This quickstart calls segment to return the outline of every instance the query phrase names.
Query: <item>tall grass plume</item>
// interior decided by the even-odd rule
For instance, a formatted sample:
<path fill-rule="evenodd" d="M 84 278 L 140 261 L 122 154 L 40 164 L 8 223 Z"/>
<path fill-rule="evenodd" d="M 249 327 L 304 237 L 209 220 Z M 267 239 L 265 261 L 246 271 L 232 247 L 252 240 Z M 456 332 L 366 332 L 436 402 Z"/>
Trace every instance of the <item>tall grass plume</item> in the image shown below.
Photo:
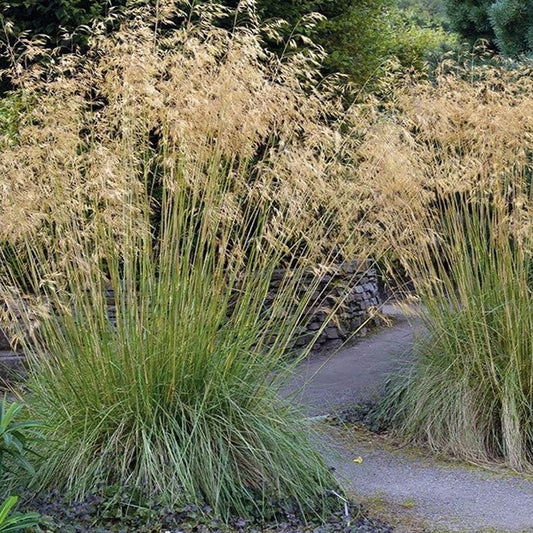
<path fill-rule="evenodd" d="M 333 99 L 329 112 L 323 94 L 312 89 L 316 54 L 295 54 L 283 62 L 262 51 L 260 31 L 251 13 L 244 26 L 225 31 L 208 23 L 213 8 L 198 6 L 197 22 L 173 27 L 180 14 L 164 5 L 155 18 L 145 9 L 132 16 L 113 37 L 95 35 L 87 56 L 63 56 L 52 76 L 30 71 L 20 82 L 22 94 L 39 96 L 21 118 L 15 141 L 7 144 L 0 164 L 3 268 L 0 287 L 16 336 L 30 358 L 27 402 L 32 416 L 46 422 L 48 447 L 35 481 L 37 488 L 55 487 L 80 497 L 102 483 L 130 487 L 177 502 L 208 502 L 220 515 L 262 513 L 272 501 L 295 501 L 301 511 L 319 513 L 334 479 L 309 440 L 302 418 L 278 393 L 278 382 L 292 363 L 286 357 L 310 296 L 296 298 L 302 268 L 331 261 L 334 248 L 347 250 L 340 237 L 351 231 L 346 221 L 351 200 L 338 194 L 339 184 L 346 180 L 344 167 L 337 157 L 343 137 L 323 119 L 339 112 Z M 263 306 L 273 270 L 281 265 L 291 268 L 269 310 Z"/>
<path fill-rule="evenodd" d="M 533 243 L 531 176 L 533 119 L 531 67 L 482 66 L 467 69 L 444 63 L 435 81 L 419 81 L 396 90 L 388 116 L 378 122 L 363 146 L 366 172 L 372 172 L 376 179 L 370 186 L 377 198 L 371 219 L 389 233 L 392 259 L 403 266 L 415 288 L 422 309 L 421 316 L 428 333 L 415 345 L 416 363 L 383 405 L 398 434 L 407 440 L 428 444 L 432 449 L 476 462 L 502 462 L 519 471 L 531 471 L 533 463 L 533 340 L 531 267 Z M 375 148 L 380 141 L 388 147 L 381 155 Z"/>

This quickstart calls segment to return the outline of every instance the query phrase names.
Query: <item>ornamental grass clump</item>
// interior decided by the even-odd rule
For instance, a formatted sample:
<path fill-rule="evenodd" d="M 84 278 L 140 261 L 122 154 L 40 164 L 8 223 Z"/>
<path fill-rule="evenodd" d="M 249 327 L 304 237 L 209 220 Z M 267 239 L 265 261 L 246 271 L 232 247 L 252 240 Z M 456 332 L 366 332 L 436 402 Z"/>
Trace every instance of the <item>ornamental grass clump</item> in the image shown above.
<path fill-rule="evenodd" d="M 287 355 L 314 288 L 303 298 L 297 286 L 304 268 L 333 260 L 332 248 L 350 253 L 338 242 L 350 230 L 344 219 L 351 211 L 348 197 L 336 194 L 346 176 L 338 157 L 341 135 L 322 119 L 337 113 L 313 87 L 313 71 L 319 52 L 293 55 L 283 62 L 264 53 L 252 11 L 243 26 L 228 31 L 214 27 L 208 19 L 222 8 L 197 6 L 196 23 L 178 24 L 181 14 L 164 3 L 155 19 L 146 8 L 132 14 L 113 37 L 95 35 L 86 57 L 63 56 L 46 79 L 41 71 L 30 71 L 19 80 L 23 94 L 40 96 L 21 118 L 16 139 L 2 151 L 0 199 L 3 216 L 1 293 L 15 334 L 31 362 L 26 397 L 32 417 L 44 420 L 47 446 L 33 484 L 38 488 L 56 488 L 80 498 L 101 484 L 131 487 L 174 503 L 208 503 L 220 516 L 262 514 L 275 502 L 295 502 L 301 512 L 322 513 L 333 477 L 309 441 L 301 417 L 277 392 L 294 360 Z M 291 267 L 269 309 L 263 308 L 272 272 L 281 265 Z"/>
<path fill-rule="evenodd" d="M 373 219 L 391 235 L 392 258 L 401 263 L 415 287 L 427 333 L 419 338 L 415 348 L 415 364 L 383 403 L 383 411 L 398 435 L 409 441 L 429 445 L 432 449 L 478 463 L 500 462 L 525 473 L 533 470 L 533 300 L 532 296 L 533 198 L 531 190 L 533 117 L 531 68 L 527 66 L 510 68 L 490 66 L 470 69 L 444 64 L 434 83 L 420 80 L 397 91 L 387 119 L 378 122 L 360 151 L 368 156 L 363 164 L 375 177 L 373 187 L 377 205 L 383 197 L 383 210 L 373 209 Z M 379 142 L 388 146 L 387 154 L 379 155 L 374 146 Z"/>
<path fill-rule="evenodd" d="M 517 232 L 518 228 L 524 229 L 524 217 L 531 217 L 531 198 L 523 197 L 513 198 L 503 192 L 492 194 L 486 190 L 470 196 L 459 195 L 442 200 L 429 231 L 439 230 L 432 241 L 421 247 L 419 259 L 413 269 L 418 274 L 417 289 L 423 309 L 421 316 L 428 333 L 419 339 L 416 348 L 417 359 L 415 367 L 388 400 L 393 423 L 400 434 L 438 450 L 479 463 L 502 462 L 521 472 L 533 471 L 533 303 L 531 278 L 532 268 L 533 234 L 530 220 L 526 232 Z M 508 191 L 515 190 L 520 180 L 518 176 L 512 176 Z M 527 201 L 528 206 L 525 210 L 522 201 Z"/>

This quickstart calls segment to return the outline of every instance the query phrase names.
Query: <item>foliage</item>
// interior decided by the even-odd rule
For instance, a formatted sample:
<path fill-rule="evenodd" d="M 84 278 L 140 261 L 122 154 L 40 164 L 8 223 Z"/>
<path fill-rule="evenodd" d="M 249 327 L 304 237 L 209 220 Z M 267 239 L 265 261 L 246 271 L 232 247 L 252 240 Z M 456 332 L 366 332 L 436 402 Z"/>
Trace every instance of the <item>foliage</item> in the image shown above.
<path fill-rule="evenodd" d="M 12 509 L 16 504 L 19 498 L 12 496 L 0 504 L 0 533 L 13 533 L 25 530 L 27 528 L 36 526 L 38 522 L 39 516 L 37 513 L 28 513 L 24 514 L 16 513 L 11 514 Z"/>
<path fill-rule="evenodd" d="M 447 12 L 454 30 L 464 37 L 470 40 L 472 43 L 479 39 L 491 41 L 493 37 L 493 32 L 487 14 L 487 10 L 494 0 L 445 0 Z"/>
<path fill-rule="evenodd" d="M 421 72 L 426 72 L 428 62 L 439 63 L 446 51 L 456 47 L 456 40 L 454 35 L 444 30 L 443 26 L 435 22 L 430 18 L 424 20 L 420 13 L 413 10 L 401 11 L 396 9 L 390 17 L 389 55 L 397 59 L 400 65 L 407 69 L 414 69 Z"/>
<path fill-rule="evenodd" d="M 389 20 L 389 15 L 392 4 L 389 0 L 383 0 L 378 2 L 364 0 L 356 2 L 346 2 L 347 6 L 338 14 L 332 14 L 324 24 L 324 36 L 321 40 L 322 44 L 331 52 L 326 64 L 330 71 L 339 71 L 347 74 L 361 85 L 373 78 L 377 79 L 384 64 L 391 56 L 389 47 L 391 34 Z"/>
<path fill-rule="evenodd" d="M 185 533 L 191 533 L 199 531 L 225 533 L 261 531 L 270 533 L 291 531 L 312 532 L 318 530 L 324 533 L 344 532 L 346 528 L 357 529 L 368 529 L 372 527 L 388 533 L 392 528 L 368 516 L 364 509 L 348 500 L 346 507 L 335 505 L 336 511 L 328 516 L 326 523 L 319 519 L 311 517 L 306 521 L 300 516 L 296 505 L 281 505 L 277 502 L 272 502 L 272 507 L 265 518 L 258 520 L 253 517 L 232 517 L 229 522 L 223 522 L 208 505 L 201 506 L 190 504 L 184 506 L 170 505 L 156 498 L 148 499 L 141 498 L 137 489 L 120 490 L 116 487 L 103 487 L 95 494 L 88 494 L 82 501 L 72 502 L 56 490 L 38 496 L 29 494 L 32 506 L 42 514 L 37 531 L 65 533 L 73 533 L 81 531 L 98 531 L 113 532 L 134 531 L 138 533 L 147 533 L 157 531 L 181 531 Z M 323 497 L 338 501 L 338 497 L 332 491 Z"/>
<path fill-rule="evenodd" d="M 486 40 L 498 49 L 504 55 L 514 57 L 523 54 L 531 53 L 533 49 L 533 4 L 519 0 L 445 0 L 448 13 L 453 28 L 472 43 L 481 39 Z"/>
<path fill-rule="evenodd" d="M 39 489 L 55 487 L 80 499 L 100 484 L 131 488 L 174 504 L 207 503 L 220 515 L 264 515 L 274 501 L 293 504 L 304 514 L 322 513 L 329 504 L 323 494 L 335 481 L 308 439 L 306 422 L 278 393 L 294 361 L 289 358 L 291 343 L 314 287 L 301 300 L 295 297 L 304 266 L 332 261 L 332 248 L 350 254 L 348 238 L 358 205 L 348 173 L 351 136 L 333 124 L 335 116 L 348 128 L 340 103 L 322 86 L 319 92 L 315 85 L 317 55 L 295 54 L 281 62 L 264 51 L 252 16 L 246 26 L 226 31 L 208 23 L 213 11 L 199 7 L 200 24 L 159 33 L 161 17 L 174 17 L 174 11 L 159 12 L 157 22 L 146 8 L 135 11 L 121 30 L 109 37 L 95 35 L 88 55 L 63 55 L 53 76 L 37 80 L 30 69 L 21 80 L 26 93 L 42 95 L 19 126 L 18 143 L 5 149 L 0 160 L 4 222 L 0 238 L 26 253 L 30 290 L 20 286 L 17 264 L 2 261 L 1 293 L 30 360 L 29 400 L 32 415 L 47 421 L 45 457 L 34 480 Z M 273 270 L 285 259 L 293 266 L 268 312 L 263 307 Z M 115 314 L 109 315 L 107 290 L 113 290 Z M 158 232 L 154 230 L 153 215 L 159 213 Z"/>
<path fill-rule="evenodd" d="M 530 1 L 528 5 L 519 0 L 498 0 L 492 3 L 487 12 L 495 37 L 495 41 L 501 53 L 507 56 L 516 57 L 523 53 L 533 53 L 533 5 Z"/>
<path fill-rule="evenodd" d="M 326 50 L 328 56 L 325 60 L 324 65 L 327 72 L 342 72 L 362 86 L 370 77 L 375 76 L 378 69 L 387 58 L 387 39 L 389 35 L 388 16 L 394 0 L 336 0 L 326 3 L 319 1 L 298 2 L 268 1 L 258 2 L 259 13 L 264 17 L 276 17 L 285 19 L 288 23 L 287 32 L 288 34 L 298 27 L 303 16 L 308 12 L 316 11 L 326 18 L 309 36 Z"/>
<path fill-rule="evenodd" d="M 109 13 L 111 6 L 118 7 L 125 5 L 125 0 L 114 0 L 110 2 L 106 0 L 89 1 L 85 0 L 52 0 L 45 2 L 37 2 L 30 0 L 11 0 L 3 5 L 0 14 L 7 20 L 13 21 L 17 26 L 19 31 L 28 32 L 32 35 L 46 34 L 54 39 L 68 38 L 68 35 L 60 35 L 64 32 L 71 32 L 84 25 L 89 25 L 95 18 L 102 18 Z"/>
<path fill-rule="evenodd" d="M 81 0 L 50 0 L 46 2 L 37 2 L 33 0 L 11 0 L 0 4 L 0 94 L 13 88 L 8 77 L 4 74 L 3 69 L 11 69 L 18 60 L 16 56 L 23 56 L 27 63 L 42 61 L 44 57 L 27 54 L 28 43 L 35 42 L 45 43 L 56 52 L 65 51 L 81 47 L 85 49 L 90 26 L 95 22 L 107 21 L 110 28 L 116 24 L 111 21 L 119 15 L 127 0 L 99 0 L 95 1 Z"/>
<path fill-rule="evenodd" d="M 416 12 L 419 15 L 422 22 L 430 22 L 443 28 L 448 29 L 448 21 L 445 4 L 444 0 L 399 0 L 398 3 L 399 7 L 405 10 Z"/>
<path fill-rule="evenodd" d="M 270 49 L 282 55 L 295 47 L 305 45 L 310 38 L 325 49 L 327 56 L 323 62 L 323 73 L 341 72 L 346 75 L 360 87 L 365 85 L 371 86 L 383 73 L 388 62 L 394 58 L 398 58 L 404 67 L 422 68 L 428 54 L 437 53 L 443 44 L 449 40 L 440 26 L 428 20 L 421 20 L 414 10 L 407 15 L 396 6 L 395 0 L 336 0 L 325 2 L 318 0 L 297 1 L 257 0 L 256 5 L 257 12 L 262 20 L 283 19 L 287 23 L 281 26 L 283 44 L 270 42 Z M 109 28 L 118 26 L 111 23 L 110 15 L 118 15 L 124 7 L 136 3 L 123 0 L 88 2 L 77 0 L 54 0 L 45 6 L 24 0 L 15 0 L 4 6 L 2 13 L 8 48 L 14 46 L 21 31 L 28 39 L 43 34 L 50 36 L 50 44 L 64 49 L 87 44 L 88 25 L 97 20 L 107 20 Z M 313 11 L 325 17 L 322 23 L 311 30 L 305 25 L 305 20 Z M 184 10 L 194 12 L 202 4 L 213 5 L 206 1 L 193 3 L 177 2 Z M 234 21 L 233 17 L 220 17 L 216 23 L 224 27 L 231 26 Z M 224 0 L 222 4 L 234 8 L 244 4 L 235 0 Z M 177 19 L 173 22 L 179 24 L 189 19 L 185 16 Z M 295 35 L 304 36 L 304 43 L 296 41 Z"/>
<path fill-rule="evenodd" d="M 26 108 L 27 104 L 21 94 L 11 94 L 0 99 L 0 149 L 5 144 L 9 144 L 15 142 L 18 134 L 18 130 L 19 118 Z"/>
<path fill-rule="evenodd" d="M 266 16 L 275 16 L 285 18 L 289 23 L 289 29 L 297 24 L 306 11 L 315 10 L 326 18 L 310 35 L 314 41 L 322 45 L 327 53 L 324 63 L 324 71 L 329 73 L 338 72 L 345 74 L 360 87 L 366 85 L 369 89 L 375 86 L 386 70 L 390 61 L 397 59 L 404 68 L 424 69 L 424 63 L 430 54 L 438 52 L 442 46 L 451 40 L 440 27 L 427 20 L 423 21 L 416 17 L 414 11 L 405 11 L 398 8 L 394 0 L 336 0 L 332 2 L 290 2 L 262 1 L 258 3 L 259 11 Z"/>
<path fill-rule="evenodd" d="M 391 257 L 400 260 L 419 294 L 429 337 L 420 341 L 415 367 L 386 404 L 399 436 L 475 462 L 501 461 L 522 472 L 532 470 L 532 383 L 531 350 L 533 333 L 530 277 L 533 228 L 531 188 L 527 177 L 531 175 L 531 135 L 533 131 L 530 96 L 533 86 L 531 67 L 504 62 L 499 66 L 464 68 L 451 62 L 443 65 L 434 82 L 404 79 L 385 115 L 380 115 L 359 148 L 362 170 L 369 181 L 368 192 L 372 225 L 390 236 Z"/>
<path fill-rule="evenodd" d="M 30 445 L 39 437 L 38 430 L 42 425 L 36 422 L 25 420 L 17 420 L 20 416 L 22 409 L 22 405 L 14 402 L 9 404 L 5 396 L 0 404 L 0 474 L 6 467 L 6 459 L 11 467 L 20 466 L 29 473 L 33 475 L 35 471 L 33 467 L 26 457 L 27 453 L 32 451 Z"/>
<path fill-rule="evenodd" d="M 5 483 L 4 473 L 6 458 L 9 460 L 10 466 L 20 465 L 29 473 L 34 474 L 33 467 L 26 457 L 29 450 L 28 444 L 35 439 L 36 429 L 42 427 L 38 423 L 27 421 L 17 421 L 22 408 L 21 404 L 13 403 L 9 404 L 4 396 L 0 405 L 0 482 Z M 0 504 L 0 532 L 4 533 L 20 531 L 28 527 L 35 526 L 40 516 L 36 513 L 11 513 L 19 498 L 10 496 Z"/>

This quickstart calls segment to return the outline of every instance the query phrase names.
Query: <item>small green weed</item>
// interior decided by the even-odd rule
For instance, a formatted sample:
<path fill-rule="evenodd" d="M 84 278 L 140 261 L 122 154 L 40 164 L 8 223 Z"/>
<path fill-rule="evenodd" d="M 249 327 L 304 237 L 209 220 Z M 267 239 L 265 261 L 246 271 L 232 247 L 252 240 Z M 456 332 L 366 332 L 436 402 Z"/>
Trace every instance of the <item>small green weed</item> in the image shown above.
<path fill-rule="evenodd" d="M 407 498 L 401 502 L 401 506 L 407 509 L 411 509 L 417 507 L 417 502 L 412 498 Z"/>
<path fill-rule="evenodd" d="M 29 444 L 34 441 L 38 435 L 37 431 L 42 425 L 26 420 L 17 420 L 22 410 L 22 405 L 15 403 L 9 403 L 5 396 L 0 404 L 0 482 L 3 482 L 6 466 L 6 458 L 12 468 L 19 466 L 29 473 L 34 474 L 35 470 L 25 455 L 30 451 Z M 14 533 L 37 524 L 39 517 L 39 513 L 14 513 L 13 510 L 18 501 L 18 497 L 10 496 L 0 504 L 0 533 Z"/>
<path fill-rule="evenodd" d="M 39 513 L 13 513 L 12 511 L 19 499 L 15 496 L 11 496 L 0 505 L 0 533 L 13 533 L 25 530 L 26 528 L 35 527 L 39 520 Z"/>

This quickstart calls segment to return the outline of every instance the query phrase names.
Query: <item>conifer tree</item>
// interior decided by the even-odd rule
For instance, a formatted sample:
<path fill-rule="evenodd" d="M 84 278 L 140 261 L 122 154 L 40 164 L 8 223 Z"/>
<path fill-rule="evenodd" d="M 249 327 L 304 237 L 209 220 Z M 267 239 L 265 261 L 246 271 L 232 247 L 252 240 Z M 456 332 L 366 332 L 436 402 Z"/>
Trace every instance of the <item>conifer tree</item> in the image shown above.
<path fill-rule="evenodd" d="M 474 43 L 481 38 L 487 40 L 492 47 L 504 55 L 514 57 L 524 54 L 533 54 L 533 0 L 445 0 L 447 11 L 453 28 L 470 42 Z"/>

